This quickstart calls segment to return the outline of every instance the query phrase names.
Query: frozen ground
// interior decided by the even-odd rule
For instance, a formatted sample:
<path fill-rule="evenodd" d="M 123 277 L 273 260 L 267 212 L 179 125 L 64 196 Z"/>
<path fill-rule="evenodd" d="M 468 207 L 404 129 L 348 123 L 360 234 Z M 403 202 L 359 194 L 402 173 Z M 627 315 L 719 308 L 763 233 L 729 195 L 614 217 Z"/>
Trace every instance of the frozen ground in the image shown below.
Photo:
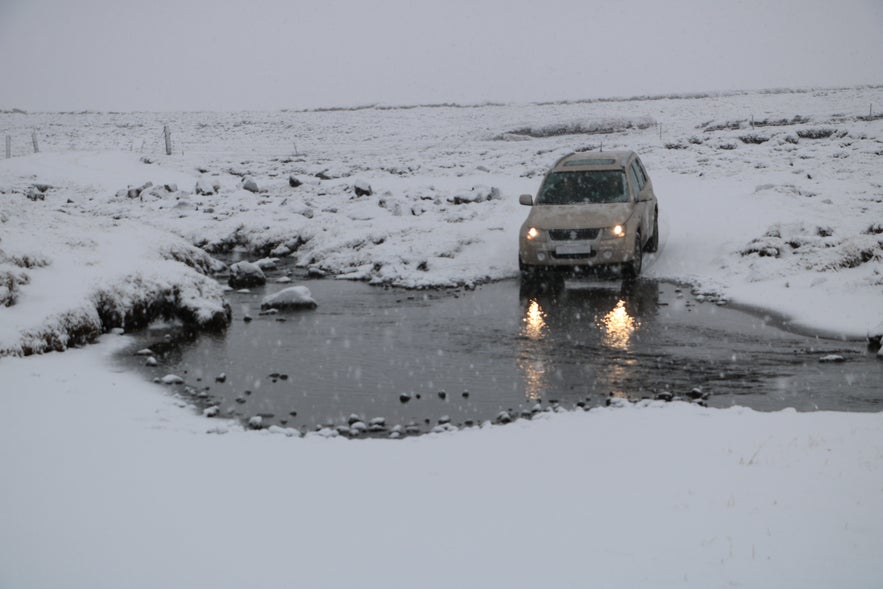
<path fill-rule="evenodd" d="M 610 409 L 412 440 L 355 442 L 242 432 L 228 424 L 200 419 L 134 376 L 110 371 L 107 356 L 124 338 L 108 335 L 99 346 L 36 358 L 0 357 L 0 587 L 311 586 L 537 586 L 879 586 L 883 573 L 876 550 L 883 540 L 883 446 L 881 414 L 771 414 L 681 406 Z M 225 321 L 223 294 L 208 275 L 221 269 L 196 246 L 213 253 L 239 247 L 251 259 L 289 255 L 315 272 L 413 287 L 466 285 L 516 274 L 516 232 L 527 211 L 516 204 L 519 193 L 535 191 L 544 170 L 559 156 L 576 149 L 629 147 L 641 152 L 662 203 L 662 248 L 645 266 L 648 275 L 688 282 L 707 296 L 779 312 L 809 330 L 861 338 L 883 323 L 883 120 L 872 112 L 883 107 L 883 87 L 574 104 L 272 113 L 0 114 L 0 129 L 12 136 L 16 158 L 0 161 L 0 356 L 62 348 L 166 314 L 212 327 Z M 163 124 L 171 126 L 175 153 L 161 156 Z M 37 128 L 41 154 L 24 155 Z"/>

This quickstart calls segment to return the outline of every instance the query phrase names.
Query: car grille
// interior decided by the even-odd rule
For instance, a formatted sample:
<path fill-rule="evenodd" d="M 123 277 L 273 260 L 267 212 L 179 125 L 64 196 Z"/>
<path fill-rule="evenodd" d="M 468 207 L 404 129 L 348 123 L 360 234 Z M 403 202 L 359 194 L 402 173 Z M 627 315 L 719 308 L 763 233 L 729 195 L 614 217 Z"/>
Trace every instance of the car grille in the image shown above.
<path fill-rule="evenodd" d="M 557 241 L 578 240 L 593 240 L 597 238 L 600 230 L 596 228 L 591 229 L 583 228 L 581 229 L 553 229 L 549 231 L 550 238 Z"/>

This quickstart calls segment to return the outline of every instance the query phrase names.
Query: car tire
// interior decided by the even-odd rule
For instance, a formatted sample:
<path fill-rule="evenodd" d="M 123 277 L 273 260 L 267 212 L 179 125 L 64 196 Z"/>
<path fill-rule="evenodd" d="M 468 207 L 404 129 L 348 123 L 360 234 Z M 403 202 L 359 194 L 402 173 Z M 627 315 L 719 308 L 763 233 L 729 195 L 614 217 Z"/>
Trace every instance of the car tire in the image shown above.
<path fill-rule="evenodd" d="M 635 237 L 635 242 L 633 248 L 633 254 L 632 261 L 625 264 L 624 265 L 623 273 L 626 278 L 636 278 L 641 274 L 643 259 L 643 253 L 644 249 L 642 245 L 641 234 L 637 233 Z"/>
<path fill-rule="evenodd" d="M 654 253 L 658 251 L 659 243 L 659 234 L 658 213 L 658 209 L 655 215 L 653 229 L 653 233 L 651 237 L 648 241 L 645 247 L 645 251 L 649 253 Z"/>

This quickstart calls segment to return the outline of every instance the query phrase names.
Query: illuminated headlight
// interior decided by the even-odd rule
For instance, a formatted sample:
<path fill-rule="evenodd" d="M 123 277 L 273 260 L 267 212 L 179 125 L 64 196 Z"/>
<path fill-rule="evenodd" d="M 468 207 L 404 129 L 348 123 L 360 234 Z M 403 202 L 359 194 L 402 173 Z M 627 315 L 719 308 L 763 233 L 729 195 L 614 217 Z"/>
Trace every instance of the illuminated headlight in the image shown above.
<path fill-rule="evenodd" d="M 536 238 L 540 235 L 540 231 L 536 228 L 534 227 L 530 227 L 527 232 L 526 235 L 527 239 L 532 240 Z"/>
<path fill-rule="evenodd" d="M 616 226 L 606 228 L 602 230 L 601 238 L 608 238 L 606 239 L 625 237 L 625 228 L 621 225 L 614 225 Z"/>

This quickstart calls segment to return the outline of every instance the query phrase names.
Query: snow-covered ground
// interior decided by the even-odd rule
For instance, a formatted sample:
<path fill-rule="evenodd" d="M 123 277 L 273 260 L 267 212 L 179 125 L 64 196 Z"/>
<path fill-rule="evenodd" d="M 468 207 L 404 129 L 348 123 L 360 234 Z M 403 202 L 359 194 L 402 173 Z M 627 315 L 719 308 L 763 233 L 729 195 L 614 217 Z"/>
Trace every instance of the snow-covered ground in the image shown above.
<path fill-rule="evenodd" d="M 112 327 L 130 328 L 163 314 L 215 328 L 226 320 L 223 292 L 210 276 L 221 269 L 206 253 L 238 248 L 250 259 L 289 256 L 315 272 L 411 287 L 457 286 L 516 275 L 517 230 L 526 213 L 516 197 L 536 190 L 545 168 L 566 152 L 583 149 L 632 147 L 642 155 L 661 203 L 661 251 L 645 262 L 646 275 L 690 283 L 698 294 L 772 311 L 811 331 L 862 339 L 883 324 L 883 117 L 883 87 L 564 104 L 265 113 L 0 114 L 0 130 L 12 136 L 15 158 L 0 161 L 0 357 L 0 587 L 313 586 L 535 586 L 880 586 L 883 575 L 877 548 L 883 539 L 883 415 L 708 410 L 685 405 L 616 408 L 402 441 L 343 441 L 256 433 L 197 417 L 138 377 L 111 369 L 109 354 L 129 338 L 107 334 L 98 346 L 37 357 L 13 357 L 89 341 Z M 174 155 L 162 156 L 162 126 L 172 129 Z M 42 153 L 26 155 L 35 128 Z"/>

